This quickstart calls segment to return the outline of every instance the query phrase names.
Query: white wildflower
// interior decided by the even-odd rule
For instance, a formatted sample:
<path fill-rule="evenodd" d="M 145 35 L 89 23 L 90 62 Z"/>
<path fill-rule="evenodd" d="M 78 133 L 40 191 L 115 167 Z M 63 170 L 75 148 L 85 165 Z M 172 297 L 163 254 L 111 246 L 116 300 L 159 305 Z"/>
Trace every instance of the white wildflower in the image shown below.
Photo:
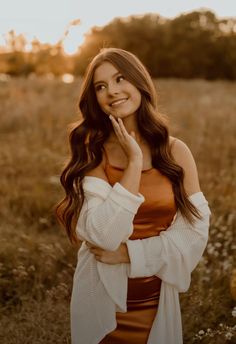
<path fill-rule="evenodd" d="M 229 340 L 232 338 L 233 334 L 231 332 L 227 332 L 225 335 L 226 339 Z"/>
<path fill-rule="evenodd" d="M 232 311 L 232 316 L 235 317 L 236 317 L 236 306 L 235 306 Z"/>

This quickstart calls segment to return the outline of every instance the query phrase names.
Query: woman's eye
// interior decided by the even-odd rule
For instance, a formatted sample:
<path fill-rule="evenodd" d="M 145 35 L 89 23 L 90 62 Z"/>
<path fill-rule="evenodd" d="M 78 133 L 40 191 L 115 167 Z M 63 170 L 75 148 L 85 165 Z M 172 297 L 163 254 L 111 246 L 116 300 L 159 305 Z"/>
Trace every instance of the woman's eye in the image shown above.
<path fill-rule="evenodd" d="M 120 74 L 117 78 L 117 82 L 119 82 L 125 79 L 124 78 L 122 75 L 121 76 Z"/>
<path fill-rule="evenodd" d="M 105 85 L 99 85 L 94 88 L 96 89 L 94 90 L 99 91 L 105 88 Z"/>

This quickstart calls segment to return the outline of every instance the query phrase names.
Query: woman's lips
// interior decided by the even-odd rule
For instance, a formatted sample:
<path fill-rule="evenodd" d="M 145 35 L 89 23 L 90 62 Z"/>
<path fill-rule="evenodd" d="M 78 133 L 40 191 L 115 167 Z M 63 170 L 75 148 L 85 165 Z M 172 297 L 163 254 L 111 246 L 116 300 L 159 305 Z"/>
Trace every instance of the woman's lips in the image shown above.
<path fill-rule="evenodd" d="M 111 107 L 115 107 L 125 103 L 128 99 L 129 98 L 121 98 L 123 99 L 119 99 L 114 101 L 110 104 Z"/>

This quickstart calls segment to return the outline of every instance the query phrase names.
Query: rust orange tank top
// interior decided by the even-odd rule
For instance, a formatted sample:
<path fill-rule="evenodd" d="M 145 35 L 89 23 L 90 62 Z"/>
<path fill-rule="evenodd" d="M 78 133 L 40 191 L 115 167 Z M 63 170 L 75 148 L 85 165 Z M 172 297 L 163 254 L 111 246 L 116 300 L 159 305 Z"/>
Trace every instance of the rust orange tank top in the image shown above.
<path fill-rule="evenodd" d="M 172 189 L 172 185 L 169 179 L 154 168 L 150 168 L 150 169 L 142 171 L 139 192 L 145 197 L 145 201 L 140 206 L 133 220 L 134 229 L 132 234 L 129 238 L 130 240 L 141 239 L 159 235 L 161 231 L 166 230 L 171 223 L 177 210 L 174 198 L 174 194 Z M 128 279 L 128 290 L 127 301 L 144 301 L 157 299 L 159 296 L 161 281 L 157 276 L 153 276 L 146 278 L 140 278 Z M 112 166 L 109 162 L 107 154 L 105 150 L 106 162 L 105 172 L 109 182 L 112 186 L 121 179 L 123 173 L 123 169 Z"/>

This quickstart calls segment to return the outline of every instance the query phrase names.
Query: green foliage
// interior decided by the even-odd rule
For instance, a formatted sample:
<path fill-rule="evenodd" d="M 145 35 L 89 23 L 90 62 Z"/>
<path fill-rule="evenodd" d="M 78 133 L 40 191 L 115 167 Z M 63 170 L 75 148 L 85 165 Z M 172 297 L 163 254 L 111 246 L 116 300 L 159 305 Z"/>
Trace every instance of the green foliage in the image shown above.
<path fill-rule="evenodd" d="M 203 10 L 180 15 L 173 19 L 166 19 L 157 14 L 152 13 L 141 16 L 132 16 L 125 18 L 116 18 L 104 27 L 94 27 L 86 35 L 85 41 L 76 54 L 69 56 L 64 54 L 62 43 L 63 40 L 54 45 L 44 44 L 35 39 L 32 43 L 32 51 L 25 52 L 26 41 L 23 35 L 16 35 L 12 30 L 9 34 L 9 40 L 8 44 L 11 52 L 0 54 L 0 73 L 6 73 L 14 76 L 27 75 L 34 73 L 38 75 L 51 74 L 58 76 L 67 73 L 82 75 L 91 59 L 104 47 L 119 47 L 135 53 L 147 67 L 153 77 L 167 77 L 188 78 L 223 79 L 236 80 L 236 18 L 218 19 L 211 11 Z"/>
<path fill-rule="evenodd" d="M 122 48 L 130 51 L 137 55 L 144 63 L 154 77 L 204 78 L 209 79 L 223 78 L 230 79 L 236 79 L 236 32 L 234 31 L 232 22 L 233 20 L 235 26 L 236 21 L 231 19 L 227 20 L 220 20 L 216 18 L 214 14 L 209 11 L 196 11 L 191 13 L 181 15 L 173 19 L 165 19 L 156 14 L 148 14 L 138 17 L 133 16 L 127 19 L 118 18 L 113 20 L 111 23 L 101 28 L 95 28 L 87 35 L 84 43 L 80 49 L 74 68 L 74 73 L 79 74 L 83 73 L 86 66 L 91 58 L 96 55 L 100 48 L 112 46 Z"/>

